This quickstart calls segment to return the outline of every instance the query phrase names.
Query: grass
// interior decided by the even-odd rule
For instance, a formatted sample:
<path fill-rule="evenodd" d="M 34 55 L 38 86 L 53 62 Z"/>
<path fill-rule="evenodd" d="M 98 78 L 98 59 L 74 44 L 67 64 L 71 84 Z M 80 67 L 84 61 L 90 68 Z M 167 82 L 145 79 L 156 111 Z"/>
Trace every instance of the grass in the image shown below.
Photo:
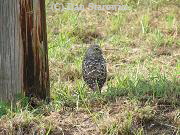
<path fill-rule="evenodd" d="M 82 11 L 74 11 L 52 12 L 49 8 L 53 2 L 66 3 L 66 1 L 54 0 L 46 0 L 47 18 L 47 25 L 49 53 L 49 60 L 52 102 L 47 105 L 41 102 L 37 108 L 30 108 L 26 98 L 19 100 L 15 109 L 10 106 L 0 103 L 0 134 L 91 134 L 120 135 L 135 134 L 133 135 L 156 134 L 178 134 L 180 131 L 180 103 L 179 99 L 180 95 L 180 63 L 180 33 L 178 0 L 171 1 L 163 0 L 147 0 L 122 0 L 117 1 L 113 0 L 101 1 L 93 0 L 92 3 L 101 4 L 115 4 L 128 5 L 131 10 L 123 11 L 90 11 L 86 8 Z M 103 88 L 102 94 L 91 92 L 82 79 L 81 64 L 85 51 L 89 44 L 96 42 L 100 44 L 107 62 L 108 74 L 107 82 Z M 74 1 L 68 0 L 68 2 L 87 6 L 89 2 L 85 0 L 76 0 Z"/>

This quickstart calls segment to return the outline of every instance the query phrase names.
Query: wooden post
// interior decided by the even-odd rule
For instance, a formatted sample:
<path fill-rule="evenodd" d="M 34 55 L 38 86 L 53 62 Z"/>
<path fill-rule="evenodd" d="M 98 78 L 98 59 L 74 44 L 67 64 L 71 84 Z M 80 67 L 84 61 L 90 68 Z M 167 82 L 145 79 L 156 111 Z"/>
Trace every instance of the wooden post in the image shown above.
<path fill-rule="evenodd" d="M 45 3 L 45 0 L 1 0 L 0 5 L 0 99 L 9 101 L 15 99 L 16 95 L 22 93 L 27 96 L 34 96 L 41 99 L 45 99 L 50 97 L 49 75 L 48 62 L 47 36 L 46 29 Z"/>

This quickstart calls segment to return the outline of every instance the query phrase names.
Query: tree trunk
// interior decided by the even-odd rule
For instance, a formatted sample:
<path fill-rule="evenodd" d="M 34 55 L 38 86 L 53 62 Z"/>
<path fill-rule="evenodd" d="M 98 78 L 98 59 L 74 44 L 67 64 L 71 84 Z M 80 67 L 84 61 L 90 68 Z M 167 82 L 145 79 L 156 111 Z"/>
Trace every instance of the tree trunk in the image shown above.
<path fill-rule="evenodd" d="M 49 98 L 50 94 L 49 89 L 49 78 L 48 59 L 47 38 L 46 27 L 45 4 L 45 0 L 1 0 L 0 5 L 0 100 L 9 100 L 15 99 L 16 95 L 22 93 L 27 96 L 34 96 L 43 99 Z"/>

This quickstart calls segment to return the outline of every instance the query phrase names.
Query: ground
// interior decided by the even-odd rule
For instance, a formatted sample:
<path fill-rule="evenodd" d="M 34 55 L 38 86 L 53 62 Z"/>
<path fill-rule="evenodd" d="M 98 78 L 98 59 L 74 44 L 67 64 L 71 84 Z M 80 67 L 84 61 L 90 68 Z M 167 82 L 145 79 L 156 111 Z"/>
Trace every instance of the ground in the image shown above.
<path fill-rule="evenodd" d="M 170 1 L 166 0 L 116 0 L 100 0 L 92 0 L 91 3 L 95 3 L 101 5 L 128 5 L 130 10 L 110 11 L 104 10 L 102 11 L 88 10 L 88 0 L 67 0 L 46 0 L 48 42 L 49 50 L 49 59 L 51 90 L 51 104 L 40 103 L 35 109 L 29 106 L 26 98 L 20 99 L 15 110 L 0 102 L 0 134 L 29 134 L 72 135 L 132 135 L 178 135 L 180 131 L 180 34 L 180 19 L 179 0 Z M 85 84 L 82 79 L 81 66 L 83 56 L 89 44 L 96 43 L 100 44 L 105 58 L 107 62 L 108 74 L 108 78 L 101 94 L 92 92 Z M 65 5 L 67 2 L 85 6 L 85 10 L 79 11 L 52 11 L 50 8 L 53 3 L 62 3 Z"/>

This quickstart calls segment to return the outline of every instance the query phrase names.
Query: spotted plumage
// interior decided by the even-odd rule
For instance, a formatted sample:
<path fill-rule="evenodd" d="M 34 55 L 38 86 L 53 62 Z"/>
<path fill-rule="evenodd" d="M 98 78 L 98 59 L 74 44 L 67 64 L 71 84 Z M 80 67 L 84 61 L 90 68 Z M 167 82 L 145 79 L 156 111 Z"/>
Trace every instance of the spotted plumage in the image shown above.
<path fill-rule="evenodd" d="M 107 74 L 105 58 L 104 60 L 101 49 L 98 45 L 91 45 L 87 50 L 86 55 L 85 53 L 84 59 L 82 64 L 82 68 L 83 78 L 87 85 L 94 91 L 95 91 L 99 90 L 101 93 L 101 90 L 106 80 Z"/>

